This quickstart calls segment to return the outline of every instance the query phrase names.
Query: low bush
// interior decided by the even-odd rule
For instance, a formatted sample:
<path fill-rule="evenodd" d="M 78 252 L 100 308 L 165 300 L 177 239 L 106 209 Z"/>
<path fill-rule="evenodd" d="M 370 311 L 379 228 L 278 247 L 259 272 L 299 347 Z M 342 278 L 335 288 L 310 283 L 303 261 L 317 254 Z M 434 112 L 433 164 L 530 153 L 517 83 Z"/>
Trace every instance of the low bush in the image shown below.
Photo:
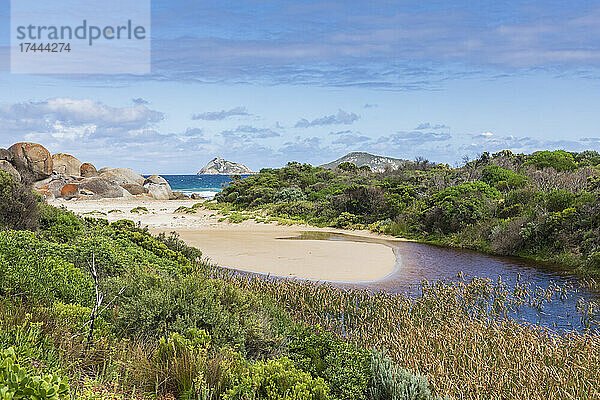
<path fill-rule="evenodd" d="M 475 181 L 451 187 L 434 194 L 429 201 L 429 208 L 424 211 L 423 216 L 423 221 L 426 229 L 433 230 L 437 230 L 446 233 L 456 232 L 470 224 L 487 219 L 494 214 L 495 203 L 501 196 L 500 192 L 496 189 L 483 182 Z"/>
<path fill-rule="evenodd" d="M 301 370 L 309 372 L 314 377 L 323 378 L 329 386 L 332 398 L 342 400 L 367 399 L 367 389 L 370 379 L 369 352 L 341 341 L 331 334 L 322 331 L 317 333 L 308 334 L 292 342 L 289 347 L 290 357 Z"/>
<path fill-rule="evenodd" d="M 36 239 L 33 233 L 25 232 L 6 231 L 0 233 L 0 246 L 3 250 L 0 254 L 0 293 L 6 296 L 17 296 L 51 304 L 55 301 L 59 301 L 89 305 L 92 297 L 92 283 L 87 275 L 73 264 L 56 257 L 44 256 L 43 245 L 40 241 Z"/>
<path fill-rule="evenodd" d="M 36 230 L 38 226 L 38 220 L 39 212 L 38 205 L 41 200 L 39 196 L 33 193 L 30 187 L 19 182 L 15 181 L 14 177 L 8 172 L 0 170 L 0 229 Z"/>
<path fill-rule="evenodd" d="M 324 400 L 329 399 L 328 387 L 322 378 L 314 378 L 309 374 L 296 368 L 290 359 L 284 357 L 277 359 L 256 362 L 250 366 L 248 372 L 243 375 L 239 383 L 231 389 L 223 396 L 223 400 L 248 400 L 252 399 L 269 400 Z"/>
<path fill-rule="evenodd" d="M 370 360 L 370 365 L 372 373 L 372 377 L 369 387 L 369 395 L 371 400 L 434 400 L 438 399 L 431 393 L 426 377 L 415 375 L 396 366 L 391 359 L 385 357 L 384 353 L 373 350 Z"/>

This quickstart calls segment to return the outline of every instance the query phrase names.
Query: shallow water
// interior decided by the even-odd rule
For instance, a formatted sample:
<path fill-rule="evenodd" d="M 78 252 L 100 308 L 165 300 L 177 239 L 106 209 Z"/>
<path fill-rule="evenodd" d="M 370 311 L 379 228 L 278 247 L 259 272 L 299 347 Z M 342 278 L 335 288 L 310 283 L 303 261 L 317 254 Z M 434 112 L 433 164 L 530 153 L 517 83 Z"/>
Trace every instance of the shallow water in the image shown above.
<path fill-rule="evenodd" d="M 578 312 L 577 301 L 600 301 L 600 295 L 588 289 L 578 277 L 556 265 L 538 263 L 520 258 L 492 256 L 468 250 L 447 248 L 431 245 L 411 242 L 362 237 L 346 234 L 311 231 L 304 231 L 301 235 L 280 239 L 301 240 L 337 240 L 380 243 L 391 247 L 396 257 L 396 269 L 390 274 L 381 280 L 370 282 L 339 284 L 339 286 L 350 288 L 365 288 L 375 291 L 382 290 L 415 296 L 420 294 L 420 284 L 423 280 L 434 282 L 442 280 L 450 282 L 467 281 L 475 277 L 490 279 L 493 283 L 501 281 L 510 293 L 519 284 L 528 286 L 530 290 L 535 291 L 538 300 L 551 293 L 553 299 L 534 306 L 524 305 L 509 316 L 528 323 L 541 325 L 557 331 L 583 330 L 586 325 L 593 330 L 600 332 L 600 326 L 596 323 L 586 324 L 582 319 L 582 313 Z"/>

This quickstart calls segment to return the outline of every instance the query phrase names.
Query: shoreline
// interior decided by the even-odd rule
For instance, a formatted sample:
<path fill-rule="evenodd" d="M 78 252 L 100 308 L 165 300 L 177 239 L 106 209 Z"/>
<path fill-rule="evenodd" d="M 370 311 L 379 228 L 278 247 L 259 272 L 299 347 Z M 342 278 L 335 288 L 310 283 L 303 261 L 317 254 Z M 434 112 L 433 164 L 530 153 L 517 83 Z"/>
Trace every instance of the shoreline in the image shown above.
<path fill-rule="evenodd" d="M 214 264 L 239 271 L 290 278 L 337 283 L 361 283 L 374 282 L 385 279 L 398 270 L 397 257 L 392 246 L 386 245 L 385 240 L 402 241 L 397 238 L 390 238 L 368 231 L 348 231 L 343 229 L 314 227 L 309 225 L 280 225 L 273 223 L 260 223 L 250 219 L 237 223 L 218 221 L 224 217 L 214 210 L 198 209 L 195 214 L 174 213 L 180 206 L 189 207 L 202 201 L 194 200 L 159 200 L 134 198 L 123 200 L 108 199 L 77 201 L 54 200 L 49 203 L 55 206 L 63 206 L 79 215 L 107 219 L 111 222 L 121 219 L 128 219 L 147 227 L 152 234 L 176 232 L 187 244 L 198 248 Z M 299 235 L 304 231 L 338 233 L 368 239 L 378 239 L 382 241 L 281 240 Z M 131 212 L 137 208 L 138 212 Z"/>

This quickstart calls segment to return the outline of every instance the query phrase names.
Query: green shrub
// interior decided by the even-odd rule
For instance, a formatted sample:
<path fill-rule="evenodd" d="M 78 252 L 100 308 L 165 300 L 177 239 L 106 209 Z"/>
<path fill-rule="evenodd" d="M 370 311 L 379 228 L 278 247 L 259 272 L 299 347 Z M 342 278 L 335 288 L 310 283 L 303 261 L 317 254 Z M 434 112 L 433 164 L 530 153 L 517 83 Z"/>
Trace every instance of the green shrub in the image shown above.
<path fill-rule="evenodd" d="M 372 379 L 370 383 L 369 392 L 370 399 L 375 400 L 435 400 L 436 398 L 430 391 L 426 378 L 401 369 L 382 353 L 374 350 L 371 356 L 371 363 Z"/>
<path fill-rule="evenodd" d="M 338 339 L 330 333 L 320 332 L 307 335 L 291 343 L 288 350 L 291 358 L 299 368 L 310 373 L 314 377 L 323 378 L 328 384 L 332 398 L 343 400 L 366 399 L 367 387 L 370 379 L 369 360 L 369 352 L 355 347 Z"/>
<path fill-rule="evenodd" d="M 528 182 L 527 177 L 510 170 L 504 169 L 497 165 L 491 165 L 485 167 L 482 171 L 482 181 L 500 190 L 511 190 L 524 187 Z"/>
<path fill-rule="evenodd" d="M 176 357 L 186 352 L 195 353 L 201 353 L 210 346 L 210 335 L 205 330 L 190 328 L 183 335 L 173 332 L 167 337 L 161 337 L 159 341 L 158 348 L 155 353 L 155 359 L 160 362 Z"/>
<path fill-rule="evenodd" d="M 523 206 L 527 206 L 531 204 L 535 198 L 536 192 L 529 189 L 516 189 L 518 190 L 513 190 L 507 193 L 504 202 L 507 207 L 519 204 Z"/>
<path fill-rule="evenodd" d="M 360 222 L 365 223 L 371 223 L 377 220 L 394 216 L 393 209 L 390 204 L 383 188 L 370 185 L 362 185 L 354 184 L 346 188 L 342 193 L 330 196 L 328 207 L 334 210 L 339 214 L 346 212 L 347 213 L 359 216 Z"/>
<path fill-rule="evenodd" d="M 554 168 L 557 171 L 571 171 L 577 169 L 577 164 L 572 153 L 567 152 L 563 150 L 558 150 L 556 151 L 540 151 L 531 155 L 524 165 L 532 165 L 539 169 L 550 167 Z"/>
<path fill-rule="evenodd" d="M 353 225 L 359 223 L 360 219 L 360 217 L 354 214 L 347 212 L 342 212 L 335 220 L 333 224 L 333 226 L 340 228 L 349 228 Z"/>
<path fill-rule="evenodd" d="M 277 203 L 280 202 L 290 202 L 306 200 L 306 195 L 299 188 L 291 187 L 282 189 L 276 193 L 273 200 Z"/>
<path fill-rule="evenodd" d="M 38 226 L 38 214 L 39 216 L 38 204 L 40 201 L 40 197 L 33 193 L 31 188 L 15 181 L 14 177 L 8 172 L 0 170 L 0 229 L 36 230 Z"/>
<path fill-rule="evenodd" d="M 60 325 L 72 328 L 72 330 L 81 332 L 85 324 L 88 323 L 91 313 L 91 308 L 75 304 L 66 304 L 59 301 L 53 303 L 52 307 L 48 309 L 50 314 Z M 113 337 L 114 335 L 111 324 L 107 323 L 102 316 L 97 316 L 94 322 L 94 336 L 99 337 Z"/>
<path fill-rule="evenodd" d="M 580 167 L 587 166 L 595 166 L 600 164 L 600 154 L 596 151 L 587 150 L 580 153 L 574 155 L 575 160 Z"/>
<path fill-rule="evenodd" d="M 233 212 L 228 218 L 228 222 L 231 223 L 240 223 L 246 220 L 250 219 L 250 216 L 244 214 L 239 212 Z"/>
<path fill-rule="evenodd" d="M 113 322 L 128 335 L 158 338 L 166 332 L 176 332 L 183 334 L 191 328 L 206 330 L 210 335 L 215 346 L 237 346 L 242 353 L 250 357 L 264 357 L 277 352 L 282 346 L 282 338 L 267 307 L 260 307 L 256 297 L 220 280 L 208 279 L 199 273 L 195 273 L 176 279 L 162 276 L 138 269 L 133 271 L 126 277 L 114 278 L 107 282 L 111 293 L 116 293 L 122 286 L 127 288 L 117 302 L 119 309 L 118 319 Z"/>
<path fill-rule="evenodd" d="M 60 243 L 65 243 L 76 238 L 78 236 L 84 231 L 84 225 L 81 219 L 77 216 L 64 208 L 59 208 L 42 203 L 39 206 L 40 213 L 39 218 L 39 227 L 43 232 L 45 238 L 52 241 Z"/>
<path fill-rule="evenodd" d="M 190 265 L 190 260 L 180 252 L 172 249 L 166 244 L 168 242 L 173 245 L 173 240 L 169 241 L 154 237 L 146 231 L 142 231 L 135 228 L 130 224 L 120 221 L 118 221 L 109 225 L 113 228 L 115 237 L 127 240 L 151 252 L 159 257 L 173 261 L 182 266 Z"/>
<path fill-rule="evenodd" d="M 272 214 L 283 217 L 290 218 L 303 218 L 308 219 L 313 216 L 316 212 L 316 206 L 313 202 L 305 201 L 295 201 L 293 202 L 288 202 L 280 203 L 276 204 L 270 209 Z"/>
<path fill-rule="evenodd" d="M 48 230 L 51 239 L 60 243 L 65 243 L 77 237 L 83 230 L 83 225 L 80 219 L 72 213 L 64 212 L 58 212 L 56 222 L 51 225 Z"/>
<path fill-rule="evenodd" d="M 576 197 L 573 193 L 563 190 L 557 190 L 547 193 L 539 192 L 536 197 L 536 203 L 541 205 L 547 208 L 551 212 L 559 212 L 573 205 Z"/>
<path fill-rule="evenodd" d="M 202 251 L 194 247 L 187 245 L 184 241 L 180 239 L 178 232 L 171 232 L 168 236 L 164 233 L 160 233 L 156 238 L 167 246 L 167 248 L 180 253 L 190 261 L 199 261 L 202 257 Z M 196 205 L 193 206 L 194 210 Z"/>
<path fill-rule="evenodd" d="M 290 359 L 284 357 L 277 359 L 257 362 L 251 365 L 248 372 L 243 376 L 238 384 L 231 389 L 223 396 L 223 400 L 322 400 L 329 399 L 328 387 L 322 378 L 314 378 L 309 374 L 295 368 L 294 364 Z"/>
<path fill-rule="evenodd" d="M 0 287 L 0 293 L 7 295 L 19 295 L 33 300 L 51 303 L 57 300 L 69 303 L 89 304 L 92 297 L 92 282 L 84 272 L 72 264 L 58 257 L 47 254 L 44 250 L 44 243 L 39 241 L 33 233 L 25 232 L 7 231 L 0 233 Z"/>
<path fill-rule="evenodd" d="M 483 182 L 476 181 L 461 184 L 441 191 L 434 194 L 429 202 L 429 208 L 424 211 L 423 215 L 423 219 L 426 229 L 432 229 L 447 233 L 455 232 L 466 226 L 488 218 L 493 215 L 493 212 L 495 203 L 501 196 L 500 192 L 496 189 Z"/>
<path fill-rule="evenodd" d="M 357 171 L 358 169 L 357 165 L 353 163 L 349 162 L 341 162 L 336 168 L 342 171 L 351 172 Z"/>
<path fill-rule="evenodd" d="M 57 400 L 66 398 L 69 393 L 69 388 L 67 382 L 59 376 L 50 374 L 44 375 L 35 375 L 22 368 L 15 362 L 16 356 L 13 348 L 0 350 L 0 399 L 5 400 L 16 400 L 21 399 L 26 400 Z"/>

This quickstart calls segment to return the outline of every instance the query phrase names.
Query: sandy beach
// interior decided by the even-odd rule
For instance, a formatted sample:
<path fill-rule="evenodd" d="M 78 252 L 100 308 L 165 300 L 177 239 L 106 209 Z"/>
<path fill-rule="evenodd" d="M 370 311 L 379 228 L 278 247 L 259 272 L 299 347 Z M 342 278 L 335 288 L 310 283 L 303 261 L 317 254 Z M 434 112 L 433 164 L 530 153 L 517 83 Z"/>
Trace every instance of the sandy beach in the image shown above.
<path fill-rule="evenodd" d="M 219 222 L 222 216 L 211 210 L 198 209 L 196 214 L 174 213 L 181 206 L 192 207 L 198 200 L 176 200 L 162 201 L 147 199 L 118 200 L 105 199 L 103 200 L 71 201 L 56 200 L 51 203 L 56 206 L 63 206 L 79 215 L 105 218 L 112 222 L 121 219 L 129 219 L 140 223 L 154 233 L 176 231 L 186 243 L 199 248 L 210 261 L 221 266 L 260 273 L 324 281 L 355 282 L 380 280 L 395 270 L 396 260 L 391 247 L 378 243 L 362 243 L 350 241 L 303 240 L 284 240 L 284 238 L 296 237 L 304 231 L 345 232 L 340 230 L 302 225 L 287 226 L 272 224 L 257 223 L 253 220 L 247 220 L 240 223 Z M 369 237 L 378 236 L 366 231 L 354 231 L 353 235 Z M 130 212 L 137 207 L 144 207 L 148 210 L 137 213 Z"/>

